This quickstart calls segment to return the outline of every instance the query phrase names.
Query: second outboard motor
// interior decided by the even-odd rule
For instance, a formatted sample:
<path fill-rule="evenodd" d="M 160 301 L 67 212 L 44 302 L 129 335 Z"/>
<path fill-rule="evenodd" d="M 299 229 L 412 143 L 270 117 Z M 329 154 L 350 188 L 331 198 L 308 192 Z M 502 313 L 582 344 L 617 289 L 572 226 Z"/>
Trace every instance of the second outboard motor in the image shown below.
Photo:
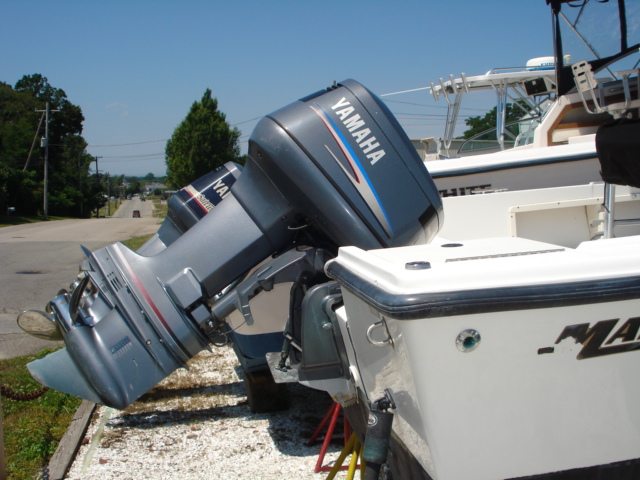
<path fill-rule="evenodd" d="M 228 161 L 226 164 L 196 180 L 191 184 L 181 189 L 169 198 L 168 209 L 165 220 L 156 234 L 137 250 L 138 254 L 149 256 L 155 255 L 170 245 L 185 232 L 192 227 L 228 195 L 232 186 L 242 171 L 242 166 Z"/>
<path fill-rule="evenodd" d="M 429 241 L 437 232 L 442 221 L 442 205 L 435 185 L 405 133 L 385 105 L 359 83 L 348 80 L 293 103 L 261 119 L 250 138 L 248 161 L 224 198 L 182 234 L 173 236 L 162 246 L 148 247 L 139 254 L 118 243 L 87 254 L 86 272 L 71 294 L 62 293 L 50 303 L 48 311 L 64 336 L 66 348 L 28 365 L 33 376 L 41 383 L 55 389 L 122 409 L 210 344 L 210 338 L 233 309 L 238 309 L 249 326 L 254 322 L 248 303 L 255 295 L 279 282 L 299 283 L 322 272 L 325 261 L 335 255 L 339 246 L 354 245 L 367 250 Z"/>

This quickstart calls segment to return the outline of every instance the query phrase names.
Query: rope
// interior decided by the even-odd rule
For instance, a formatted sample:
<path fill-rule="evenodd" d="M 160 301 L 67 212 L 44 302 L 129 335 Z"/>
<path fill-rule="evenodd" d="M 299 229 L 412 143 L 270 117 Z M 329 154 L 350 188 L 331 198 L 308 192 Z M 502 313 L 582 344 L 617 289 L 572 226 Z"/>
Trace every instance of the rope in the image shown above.
<path fill-rule="evenodd" d="M 7 387 L 0 385 L 0 394 L 5 397 L 13 400 L 20 401 L 28 401 L 37 398 L 46 392 L 49 388 L 45 386 L 40 389 L 30 393 L 24 394 L 15 392 L 11 390 Z"/>

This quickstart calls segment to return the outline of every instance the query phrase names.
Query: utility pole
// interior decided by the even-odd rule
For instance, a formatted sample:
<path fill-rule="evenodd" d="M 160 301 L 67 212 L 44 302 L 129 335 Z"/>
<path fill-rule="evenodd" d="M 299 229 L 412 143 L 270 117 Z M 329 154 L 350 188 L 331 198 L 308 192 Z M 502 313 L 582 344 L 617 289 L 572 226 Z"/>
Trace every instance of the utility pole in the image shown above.
<path fill-rule="evenodd" d="M 80 216 L 82 219 L 83 213 L 83 209 L 82 182 L 81 160 L 82 153 L 81 151 L 78 155 L 78 186 L 80 194 Z"/>
<path fill-rule="evenodd" d="M 100 192 L 99 183 L 99 178 L 98 159 L 102 157 L 95 156 L 96 166 L 96 192 Z M 96 218 L 99 218 L 99 212 L 100 208 L 98 204 L 96 207 Z"/>
<path fill-rule="evenodd" d="M 107 174 L 107 203 L 108 211 L 107 216 L 109 217 L 111 216 L 110 207 L 110 189 L 111 179 L 110 174 Z"/>
<path fill-rule="evenodd" d="M 48 139 L 49 135 L 49 116 L 50 112 L 58 112 L 61 110 L 50 110 L 50 106 L 49 102 L 46 102 L 45 117 L 45 137 L 43 143 L 45 148 L 44 171 L 44 181 L 43 206 L 44 220 L 48 220 L 48 165 L 49 143 Z M 36 112 L 44 112 L 41 110 L 36 110 Z"/>

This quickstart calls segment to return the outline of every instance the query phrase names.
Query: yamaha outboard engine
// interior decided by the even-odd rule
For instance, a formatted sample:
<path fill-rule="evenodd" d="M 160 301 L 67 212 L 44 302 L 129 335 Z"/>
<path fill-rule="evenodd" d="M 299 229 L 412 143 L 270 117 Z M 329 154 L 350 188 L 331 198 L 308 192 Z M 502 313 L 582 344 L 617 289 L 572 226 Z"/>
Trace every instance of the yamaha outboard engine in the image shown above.
<path fill-rule="evenodd" d="M 136 252 L 146 256 L 155 255 L 172 243 L 200 220 L 229 194 L 231 188 L 242 171 L 242 166 L 229 162 L 224 165 L 198 179 L 191 184 L 183 188 L 170 197 L 168 204 L 168 210 L 165 220 L 156 234 L 141 247 Z"/>
<path fill-rule="evenodd" d="M 137 253 L 118 243 L 87 254 L 84 274 L 71 294 L 63 293 L 50 302 L 47 315 L 57 323 L 67 347 L 29 365 L 33 377 L 46 386 L 122 409 L 207 346 L 232 311 L 239 310 L 248 326 L 254 323 L 249 301 L 257 294 L 282 282 L 307 285 L 324 281 L 323 265 L 343 245 L 355 245 L 366 250 L 427 242 L 436 234 L 442 221 L 442 205 L 437 191 L 427 171 L 399 124 L 381 101 L 359 83 L 349 80 L 300 100 L 261 119 L 250 138 L 248 159 L 243 170 L 228 164 L 233 183 L 217 203 L 209 202 L 207 214 L 185 223 L 169 218 L 151 243 Z M 293 288 L 291 295 L 304 295 L 304 290 Z"/>

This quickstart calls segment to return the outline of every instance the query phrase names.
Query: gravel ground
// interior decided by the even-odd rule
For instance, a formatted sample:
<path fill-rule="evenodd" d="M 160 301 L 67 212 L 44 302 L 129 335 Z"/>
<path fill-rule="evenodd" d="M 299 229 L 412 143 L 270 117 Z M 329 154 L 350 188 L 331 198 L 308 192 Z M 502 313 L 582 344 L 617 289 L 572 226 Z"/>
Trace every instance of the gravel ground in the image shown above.
<path fill-rule="evenodd" d="M 200 354 L 189 362 L 190 370 L 179 369 L 136 402 L 123 411 L 101 406 L 95 412 L 79 451 L 66 477 L 73 480 L 131 479 L 195 479 L 212 478 L 265 480 L 287 478 L 320 480 L 326 477 L 327 473 L 313 473 L 320 449 L 320 442 L 308 448 L 305 444 L 319 424 L 331 403 L 329 395 L 295 384 L 288 384 L 292 405 L 289 410 L 262 414 L 251 414 L 235 354 L 229 346 Z M 336 441 L 329 448 L 323 464 L 328 465 L 338 457 L 342 444 Z M 341 471 L 336 478 L 345 478 L 346 473 Z"/>

